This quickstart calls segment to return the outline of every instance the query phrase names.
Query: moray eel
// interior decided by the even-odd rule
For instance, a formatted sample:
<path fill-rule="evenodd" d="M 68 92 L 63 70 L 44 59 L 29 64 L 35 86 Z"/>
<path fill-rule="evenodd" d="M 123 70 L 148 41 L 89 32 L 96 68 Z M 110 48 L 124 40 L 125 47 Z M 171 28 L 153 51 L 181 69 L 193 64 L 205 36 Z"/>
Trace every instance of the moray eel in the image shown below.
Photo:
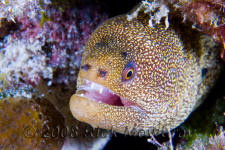
<path fill-rule="evenodd" d="M 115 131 L 120 133 L 129 134 L 129 132 L 135 130 L 132 134 L 146 135 L 163 133 L 176 127 L 182 123 L 196 107 L 200 104 L 203 97 L 211 87 L 215 79 L 216 74 L 219 72 L 218 65 L 214 58 L 204 53 L 200 57 L 192 50 L 186 50 L 182 41 L 178 33 L 171 27 L 165 29 L 162 25 L 158 25 L 153 28 L 149 27 L 148 23 L 144 19 L 134 18 L 128 22 L 126 15 L 120 15 L 106 21 L 96 29 L 86 43 L 82 58 L 80 70 L 78 77 L 76 94 L 72 95 L 70 102 L 70 109 L 74 117 L 80 121 L 91 125 L 97 127 Z M 205 70 L 210 70 L 210 73 L 205 73 Z"/>

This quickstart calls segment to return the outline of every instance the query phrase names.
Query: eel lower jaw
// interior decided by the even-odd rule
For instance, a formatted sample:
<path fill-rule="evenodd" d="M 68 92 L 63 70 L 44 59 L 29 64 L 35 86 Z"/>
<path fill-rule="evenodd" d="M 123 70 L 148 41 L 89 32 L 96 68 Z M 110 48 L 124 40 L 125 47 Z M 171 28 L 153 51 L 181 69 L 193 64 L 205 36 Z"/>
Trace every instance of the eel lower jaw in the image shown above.
<path fill-rule="evenodd" d="M 142 109 L 135 104 L 115 94 L 107 88 L 99 84 L 92 82 L 88 80 L 84 80 L 81 86 L 79 86 L 77 92 L 71 97 L 70 102 L 70 109 L 74 117 L 78 120 L 82 122 L 88 123 L 94 127 L 98 127 L 111 130 L 112 128 L 116 131 L 122 133 L 123 133 L 125 129 L 135 125 L 132 124 L 135 123 L 141 118 L 145 118 L 146 114 Z"/>

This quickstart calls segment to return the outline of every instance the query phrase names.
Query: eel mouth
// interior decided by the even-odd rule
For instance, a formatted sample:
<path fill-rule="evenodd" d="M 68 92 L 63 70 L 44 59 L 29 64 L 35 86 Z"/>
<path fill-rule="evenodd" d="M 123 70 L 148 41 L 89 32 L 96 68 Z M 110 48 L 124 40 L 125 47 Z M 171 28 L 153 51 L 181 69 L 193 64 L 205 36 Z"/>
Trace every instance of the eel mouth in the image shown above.
<path fill-rule="evenodd" d="M 113 130 L 122 133 L 124 133 L 127 128 L 133 128 L 136 123 L 140 124 L 140 120 L 146 120 L 146 112 L 142 109 L 136 104 L 126 99 L 121 97 L 114 93 L 109 89 L 101 85 L 91 81 L 82 79 L 82 85 L 79 86 L 75 94 L 71 96 L 70 103 L 70 109 L 74 117 L 78 120 L 82 122 L 88 123 L 94 127 L 105 128 L 103 129 Z"/>
<path fill-rule="evenodd" d="M 130 102 L 124 98 L 122 98 L 107 88 L 101 85 L 94 82 L 92 82 L 88 80 L 83 80 L 82 84 L 77 90 L 76 95 L 79 96 L 89 99 L 95 102 L 102 103 L 114 106 L 131 106 L 136 104 Z"/>

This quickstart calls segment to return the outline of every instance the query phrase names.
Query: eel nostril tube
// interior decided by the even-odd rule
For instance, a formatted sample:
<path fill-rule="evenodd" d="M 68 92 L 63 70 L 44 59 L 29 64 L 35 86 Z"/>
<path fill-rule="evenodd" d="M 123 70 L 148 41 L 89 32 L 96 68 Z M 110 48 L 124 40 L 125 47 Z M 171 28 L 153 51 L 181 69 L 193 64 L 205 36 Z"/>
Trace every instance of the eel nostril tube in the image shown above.
<path fill-rule="evenodd" d="M 81 65 L 81 69 L 84 71 L 86 71 L 91 68 L 91 65 L 87 64 L 86 64 L 82 66 Z"/>

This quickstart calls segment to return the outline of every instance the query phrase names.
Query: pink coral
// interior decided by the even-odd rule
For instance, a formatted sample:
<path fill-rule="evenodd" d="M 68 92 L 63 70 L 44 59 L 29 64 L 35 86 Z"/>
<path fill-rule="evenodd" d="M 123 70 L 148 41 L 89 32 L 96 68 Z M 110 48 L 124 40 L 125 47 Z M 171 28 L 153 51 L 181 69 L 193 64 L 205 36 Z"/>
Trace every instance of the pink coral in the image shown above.
<path fill-rule="evenodd" d="M 170 0 L 170 2 L 174 4 L 180 10 L 181 10 L 185 18 L 186 19 L 193 22 L 195 27 L 202 31 L 203 32 L 210 35 L 216 40 L 222 44 L 221 54 L 221 58 L 225 60 L 225 9 L 225 1 L 223 0 L 215 0 L 217 1 L 211 0 L 193 0 L 189 1 L 183 0 Z"/>

